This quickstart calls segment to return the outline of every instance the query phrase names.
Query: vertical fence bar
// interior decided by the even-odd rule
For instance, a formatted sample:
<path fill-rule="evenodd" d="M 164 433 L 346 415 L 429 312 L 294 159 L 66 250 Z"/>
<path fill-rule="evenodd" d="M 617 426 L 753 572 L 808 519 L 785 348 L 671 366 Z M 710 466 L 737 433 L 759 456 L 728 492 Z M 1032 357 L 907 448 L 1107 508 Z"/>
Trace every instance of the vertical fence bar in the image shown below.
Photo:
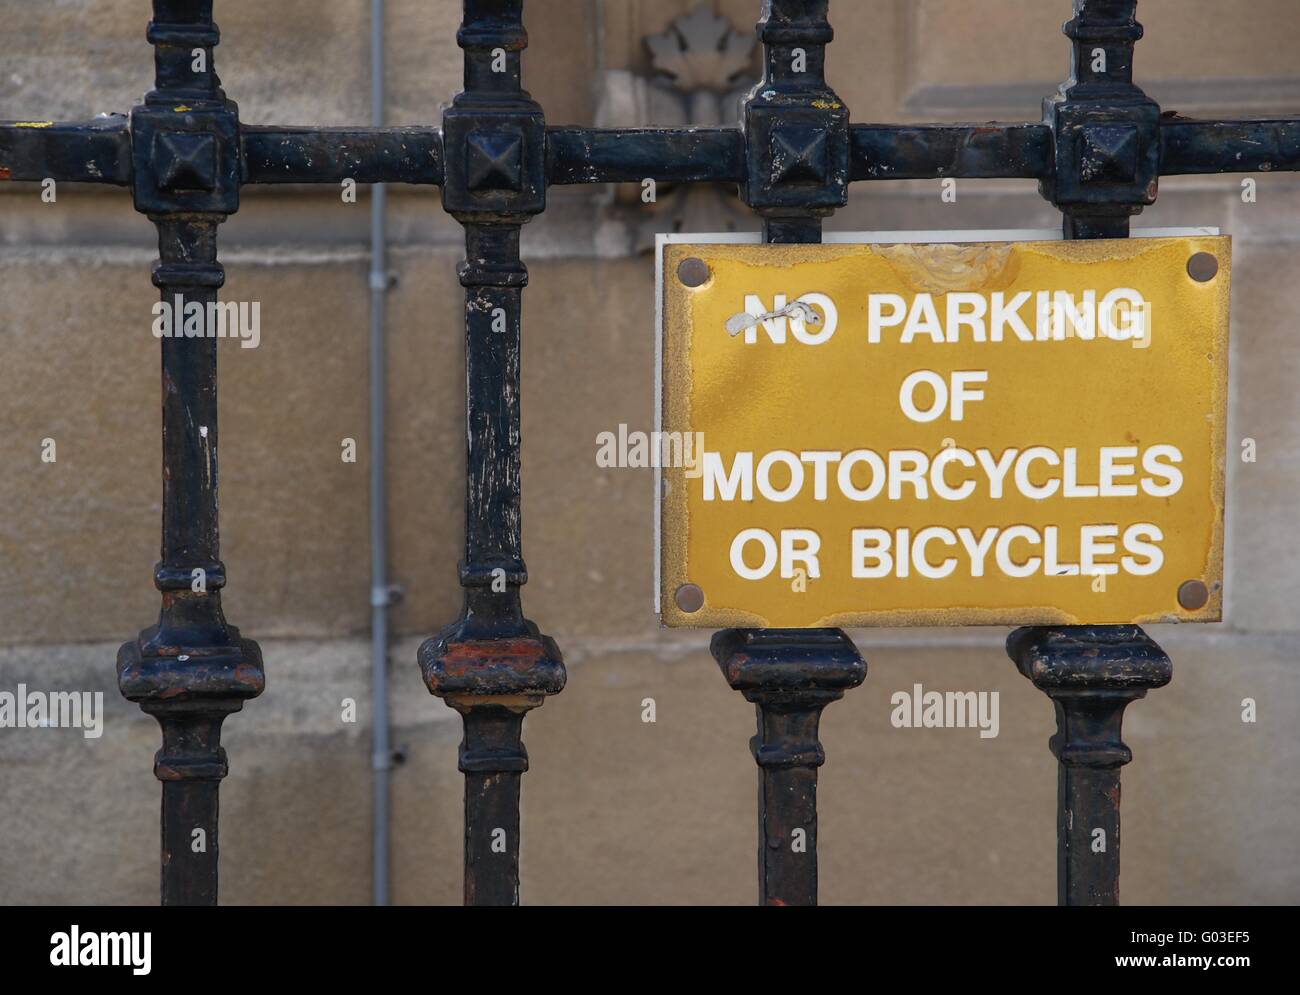
<path fill-rule="evenodd" d="M 264 678 L 259 648 L 225 621 L 219 596 L 226 574 L 219 557 L 217 498 L 217 349 L 209 311 L 225 278 L 217 257 L 216 226 L 237 209 L 240 168 L 237 112 L 223 94 L 211 60 L 218 38 L 210 0 L 155 0 L 147 38 L 155 47 L 156 87 L 132 113 L 135 206 L 157 225 L 160 257 L 152 272 L 164 306 L 172 308 L 172 334 L 161 338 L 163 475 L 162 560 L 155 569 L 155 583 L 163 596 L 159 622 L 119 649 L 117 667 L 121 692 L 160 722 L 163 744 L 155 759 L 155 774 L 163 783 L 161 823 L 161 892 L 164 905 L 212 905 L 217 900 L 218 788 L 229 767 L 219 737 L 224 718 L 263 690 Z M 205 335 L 182 336 L 182 324 L 198 319 Z"/>
<path fill-rule="evenodd" d="M 1058 903 L 1062 905 L 1117 905 L 1119 901 L 1120 837 L 1120 768 L 1133 757 L 1121 738 L 1122 716 L 1128 703 L 1169 682 L 1173 669 L 1167 654 L 1136 625 L 1021 627 L 1009 636 L 1006 649 L 1020 671 L 1054 701 L 1058 728 L 1049 745 L 1058 762 Z M 1155 200 L 1159 169 L 1159 108 L 1132 81 L 1133 48 L 1143 31 L 1135 19 L 1136 0 L 1074 0 L 1074 18 L 1062 28 L 1072 42 L 1072 73 L 1060 92 L 1044 101 L 1045 119 L 1054 131 L 1056 163 L 1052 179 L 1041 183 L 1043 194 L 1062 210 L 1065 238 L 1127 238 L 1130 218 Z"/>
<path fill-rule="evenodd" d="M 422 645 L 418 658 L 427 687 L 461 713 L 465 729 L 458 765 L 465 776 L 465 904 L 514 906 L 519 900 L 519 809 L 521 776 L 529 764 L 521 738 L 524 714 L 564 687 L 565 670 L 557 644 L 523 616 L 520 588 L 528 579 L 521 551 L 520 428 L 520 348 L 522 292 L 528 273 L 520 258 L 520 227 L 545 208 L 545 124 L 542 111 L 521 86 L 521 54 L 528 41 L 522 22 L 522 0 L 466 0 L 458 42 L 465 52 L 464 88 L 444 115 L 445 180 L 442 187 L 443 207 L 466 227 L 466 259 L 458 271 L 465 291 L 467 438 L 466 548 L 459 575 L 465 596 L 461 618 Z"/>
<path fill-rule="evenodd" d="M 710 647 L 729 684 L 756 706 L 757 732 L 750 745 L 758 768 L 759 904 L 815 906 L 817 899 L 817 772 L 826 759 L 817 734 L 822 708 L 865 679 L 866 665 L 849 637 L 839 629 L 732 629 L 716 632 Z M 757 32 L 764 45 L 764 77 L 745 102 L 747 176 L 741 191 L 747 204 L 763 218 L 765 241 L 773 243 L 819 243 L 822 219 L 847 201 L 849 158 L 848 111 L 824 81 L 825 46 L 832 38 L 825 0 L 766 0 Z"/>
<path fill-rule="evenodd" d="M 1062 905 L 1118 905 L 1120 864 L 1120 768 L 1133 758 L 1120 733 L 1125 706 L 1171 680 L 1172 666 L 1164 651 L 1137 626 L 1022 627 L 1011 634 L 1006 648 L 1021 672 L 1054 701 L 1058 729 L 1048 744 L 1058 760 L 1058 903 Z"/>

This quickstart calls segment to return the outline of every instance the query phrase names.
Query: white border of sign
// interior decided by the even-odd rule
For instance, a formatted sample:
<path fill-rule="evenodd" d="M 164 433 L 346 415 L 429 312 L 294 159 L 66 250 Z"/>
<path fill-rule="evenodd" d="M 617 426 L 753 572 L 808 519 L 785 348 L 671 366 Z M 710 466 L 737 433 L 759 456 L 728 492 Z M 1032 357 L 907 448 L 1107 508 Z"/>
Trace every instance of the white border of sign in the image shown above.
<path fill-rule="evenodd" d="M 824 232 L 821 244 L 866 244 L 1012 242 L 1061 241 L 1064 237 L 1059 229 L 973 229 L 969 230 L 919 230 L 860 232 Z M 657 234 L 655 249 L 655 330 L 654 439 L 662 432 L 663 246 L 670 244 L 761 244 L 761 232 L 741 233 Z M 654 471 L 654 549 L 653 601 L 655 614 L 660 615 L 662 467 L 655 466 Z M 1217 236 L 1221 234 L 1219 227 L 1157 228 L 1133 228 L 1130 237 L 1178 237 Z"/>

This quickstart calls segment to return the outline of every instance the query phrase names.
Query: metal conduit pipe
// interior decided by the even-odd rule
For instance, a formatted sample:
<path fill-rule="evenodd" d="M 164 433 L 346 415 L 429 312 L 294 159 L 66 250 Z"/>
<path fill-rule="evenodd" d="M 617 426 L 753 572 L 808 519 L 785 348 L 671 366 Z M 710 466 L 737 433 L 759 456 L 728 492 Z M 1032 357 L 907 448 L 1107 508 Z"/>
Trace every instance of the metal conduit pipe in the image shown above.
<path fill-rule="evenodd" d="M 388 682 L 388 609 L 394 597 L 387 575 L 387 501 L 385 444 L 386 366 L 385 319 L 389 275 L 386 269 L 386 185 L 377 182 L 371 186 L 369 370 L 369 539 L 371 558 L 372 752 L 372 904 L 381 906 L 389 904 L 389 773 L 393 764 L 389 737 Z M 385 59 L 384 28 L 385 0 L 371 0 L 371 116 L 374 127 L 383 127 Z"/>

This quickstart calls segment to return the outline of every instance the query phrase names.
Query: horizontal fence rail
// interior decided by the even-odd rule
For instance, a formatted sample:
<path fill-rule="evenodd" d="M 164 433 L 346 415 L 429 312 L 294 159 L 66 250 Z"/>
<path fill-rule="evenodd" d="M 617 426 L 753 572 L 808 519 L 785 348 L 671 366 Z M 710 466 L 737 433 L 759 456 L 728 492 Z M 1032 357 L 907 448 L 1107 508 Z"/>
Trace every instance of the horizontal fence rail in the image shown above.
<path fill-rule="evenodd" d="M 0 180 L 102 183 L 129 188 L 160 236 L 153 278 L 165 300 L 214 301 L 224 277 L 217 255 L 216 227 L 237 208 L 243 184 L 397 183 L 440 187 L 443 208 L 463 225 L 468 442 L 463 614 L 420 648 L 419 662 L 426 685 L 464 716 L 460 766 L 465 775 L 465 902 L 472 904 L 517 904 L 520 782 L 528 763 L 521 737 L 524 716 L 566 683 L 561 651 L 523 613 L 520 589 L 527 579 L 520 541 L 520 342 L 526 269 L 520 258 L 521 227 L 544 210 L 547 186 L 656 181 L 734 183 L 772 243 L 818 242 L 823 219 L 846 204 L 850 182 L 948 177 L 1034 179 L 1061 213 L 1067 238 L 1125 238 L 1131 217 L 1155 201 L 1160 175 L 1300 170 L 1300 118 L 1204 121 L 1164 113 L 1132 80 L 1137 0 L 1077 0 L 1064 30 L 1072 47 L 1071 78 L 1045 100 L 1040 122 L 930 125 L 855 124 L 824 78 L 826 51 L 833 38 L 826 0 L 765 0 L 757 30 L 764 47 L 762 80 L 747 97 L 740 127 L 671 129 L 552 128 L 522 86 L 523 0 L 466 0 L 458 41 L 464 51 L 465 85 L 437 126 L 322 128 L 242 125 L 212 66 L 218 38 L 211 0 L 154 0 L 148 38 L 155 50 L 156 86 L 128 116 L 106 115 L 85 123 L 0 121 Z M 163 741 L 154 769 L 162 783 L 162 901 L 167 904 L 215 904 L 217 892 L 217 788 L 228 767 L 219 739 L 222 720 L 264 687 L 260 652 L 223 618 L 217 524 L 216 352 L 212 340 L 168 339 L 162 343 L 163 449 L 163 556 L 154 573 L 163 600 L 158 622 L 122 648 L 117 665 L 122 693 L 160 721 Z M 1052 700 L 1057 714 L 1059 900 L 1064 904 L 1115 904 L 1119 898 L 1119 769 L 1132 755 L 1119 736 L 1124 706 L 1172 677 L 1169 657 L 1137 626 L 1046 626 L 1016 630 L 1007 642 L 1016 667 Z M 817 736 L 821 709 L 864 680 L 866 664 L 839 629 L 719 631 L 711 647 L 727 682 L 756 707 L 758 730 L 751 747 L 759 769 L 759 892 L 764 904 L 816 903 L 816 773 L 825 758 Z M 1109 838 L 1105 861 L 1081 860 L 1094 827 Z M 794 829 L 806 832 L 806 851 L 795 855 L 785 843 Z"/>
<path fill-rule="evenodd" d="M 357 182 L 439 186 L 443 178 L 441 129 L 431 127 L 321 128 L 244 125 L 241 129 L 241 183 L 249 184 Z M 850 124 L 851 181 L 957 178 L 1048 179 L 1054 173 L 1052 128 L 1046 124 L 884 125 Z M 656 129 L 546 128 L 548 185 L 638 183 L 649 177 L 663 183 L 741 182 L 745 176 L 746 148 L 741 128 Z M 131 186 L 131 137 L 126 118 L 115 115 L 89 123 L 0 122 L 0 154 L 6 179 L 36 181 L 47 179 Z M 1158 123 L 1160 176 L 1300 170 L 1300 119 L 1206 121 L 1164 115 Z"/>

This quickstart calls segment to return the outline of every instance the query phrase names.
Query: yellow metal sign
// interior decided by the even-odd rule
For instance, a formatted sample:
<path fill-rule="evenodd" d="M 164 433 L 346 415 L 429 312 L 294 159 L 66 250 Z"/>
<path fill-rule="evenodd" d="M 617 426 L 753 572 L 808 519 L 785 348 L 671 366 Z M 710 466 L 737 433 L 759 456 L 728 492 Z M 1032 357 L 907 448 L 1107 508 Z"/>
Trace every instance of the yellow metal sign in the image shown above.
<path fill-rule="evenodd" d="M 1199 236 L 1096 241 L 940 244 L 817 245 L 667 244 L 662 247 L 659 611 L 666 626 L 763 627 L 1216 621 L 1221 618 L 1226 379 L 1230 238 Z"/>

